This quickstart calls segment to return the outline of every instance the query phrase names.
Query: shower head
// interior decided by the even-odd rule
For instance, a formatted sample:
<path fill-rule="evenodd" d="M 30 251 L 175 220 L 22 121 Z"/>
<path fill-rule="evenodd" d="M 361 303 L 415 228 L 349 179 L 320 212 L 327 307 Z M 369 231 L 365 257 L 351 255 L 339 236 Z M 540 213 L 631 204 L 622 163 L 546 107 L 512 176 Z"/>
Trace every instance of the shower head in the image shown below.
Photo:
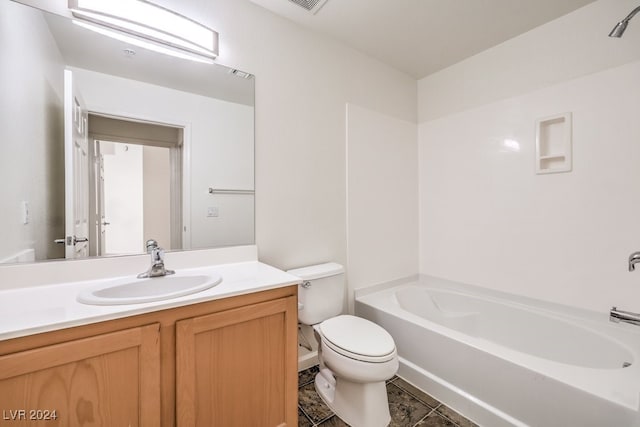
<path fill-rule="evenodd" d="M 615 27 L 613 28 L 609 34 L 609 37 L 613 37 L 620 38 L 622 37 L 627 27 L 628 23 L 628 21 L 622 21 L 617 23 Z"/>
<path fill-rule="evenodd" d="M 622 21 L 618 22 L 609 34 L 609 37 L 621 38 L 626 30 L 627 26 L 629 22 L 640 10 L 640 6 L 638 6 L 625 18 Z"/>

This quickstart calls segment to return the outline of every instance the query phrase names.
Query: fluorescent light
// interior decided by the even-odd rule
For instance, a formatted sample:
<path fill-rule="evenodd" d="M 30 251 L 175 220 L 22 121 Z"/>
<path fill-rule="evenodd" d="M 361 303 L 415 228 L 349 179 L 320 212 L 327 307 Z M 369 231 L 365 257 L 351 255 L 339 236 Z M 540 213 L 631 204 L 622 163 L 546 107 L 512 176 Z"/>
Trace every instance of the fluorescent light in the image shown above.
<path fill-rule="evenodd" d="M 218 56 L 218 33 L 192 20 L 167 9 L 143 0 L 69 0 L 69 7 L 76 18 L 94 23 L 104 27 L 177 49 L 183 50 L 212 59 Z"/>
<path fill-rule="evenodd" d="M 215 63 L 212 59 L 184 52 L 137 38 L 132 36 L 97 25 L 76 20 L 72 20 L 74 24 L 108 37 L 156 52 L 183 59 L 210 64 Z"/>

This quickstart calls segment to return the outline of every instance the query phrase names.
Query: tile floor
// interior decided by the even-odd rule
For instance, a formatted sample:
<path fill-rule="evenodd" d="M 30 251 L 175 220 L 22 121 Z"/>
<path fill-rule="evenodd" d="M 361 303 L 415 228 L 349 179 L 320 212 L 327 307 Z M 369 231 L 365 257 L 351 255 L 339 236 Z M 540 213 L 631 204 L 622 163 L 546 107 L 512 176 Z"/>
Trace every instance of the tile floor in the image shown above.
<path fill-rule="evenodd" d="M 387 382 L 387 388 L 391 417 L 390 427 L 476 427 L 478 426 L 430 396 L 398 377 L 394 377 Z M 314 378 L 318 370 L 317 366 L 298 373 L 299 389 L 299 400 L 298 409 L 299 427 L 348 427 L 348 425 L 332 413 L 317 394 L 314 387 Z"/>

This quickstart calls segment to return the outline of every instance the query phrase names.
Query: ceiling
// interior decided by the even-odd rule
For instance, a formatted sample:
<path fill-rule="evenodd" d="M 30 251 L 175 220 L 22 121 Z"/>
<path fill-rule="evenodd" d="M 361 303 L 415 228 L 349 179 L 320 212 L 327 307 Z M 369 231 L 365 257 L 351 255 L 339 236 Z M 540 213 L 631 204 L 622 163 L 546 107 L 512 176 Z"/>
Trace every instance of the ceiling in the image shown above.
<path fill-rule="evenodd" d="M 595 0 L 330 0 L 314 15 L 289 0 L 250 0 L 255 3 L 294 22 L 340 41 L 418 79 L 431 74 L 590 3 Z"/>

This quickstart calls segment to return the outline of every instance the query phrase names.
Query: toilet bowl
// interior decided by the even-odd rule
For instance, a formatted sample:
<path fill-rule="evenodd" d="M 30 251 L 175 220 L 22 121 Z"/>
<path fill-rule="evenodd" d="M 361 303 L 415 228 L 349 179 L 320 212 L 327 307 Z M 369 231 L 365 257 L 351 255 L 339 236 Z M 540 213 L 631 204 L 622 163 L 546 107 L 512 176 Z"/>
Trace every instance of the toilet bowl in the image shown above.
<path fill-rule="evenodd" d="M 320 344 L 319 356 L 320 370 L 315 379 L 316 390 L 330 409 L 342 419 L 353 427 L 372 427 L 389 425 L 390 419 L 385 381 L 393 376 L 398 371 L 398 361 L 397 352 L 392 337 L 381 327 L 365 319 L 347 315 L 342 315 L 327 320 L 314 327 Z"/>
<path fill-rule="evenodd" d="M 318 345 L 319 372 L 315 378 L 315 388 L 328 407 L 339 417 L 353 427 L 383 427 L 389 424 L 390 418 L 385 381 L 396 373 L 399 365 L 396 347 L 391 335 L 381 327 L 368 320 L 350 315 L 341 315 L 344 290 L 344 269 L 340 264 L 328 263 L 287 271 L 301 278 L 303 282 L 299 289 L 299 319 L 302 324 L 312 325 Z"/>

